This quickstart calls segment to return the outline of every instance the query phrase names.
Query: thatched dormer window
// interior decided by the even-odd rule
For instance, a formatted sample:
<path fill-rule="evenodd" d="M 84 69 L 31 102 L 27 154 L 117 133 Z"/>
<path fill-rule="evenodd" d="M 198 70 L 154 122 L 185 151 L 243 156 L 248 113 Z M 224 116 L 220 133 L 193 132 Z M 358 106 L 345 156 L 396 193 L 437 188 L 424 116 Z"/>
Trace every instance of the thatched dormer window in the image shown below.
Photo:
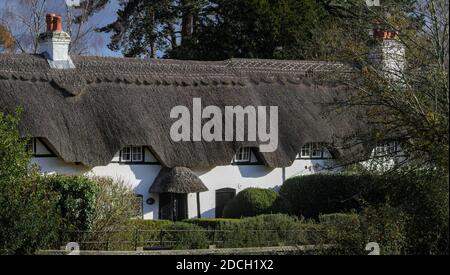
<path fill-rule="evenodd" d="M 317 142 L 311 142 L 313 143 L 308 143 L 303 146 L 300 153 L 300 158 L 307 159 L 318 159 L 325 158 L 326 152 L 325 153 L 326 148 L 325 143 Z"/>
<path fill-rule="evenodd" d="M 122 149 L 120 153 L 120 161 L 123 162 L 142 162 L 143 160 L 143 151 L 144 151 L 142 146 L 127 146 Z"/>
<path fill-rule="evenodd" d="M 236 153 L 235 157 L 234 162 L 238 163 L 245 162 L 250 162 L 251 158 L 251 148 L 249 147 L 243 147 Z"/>

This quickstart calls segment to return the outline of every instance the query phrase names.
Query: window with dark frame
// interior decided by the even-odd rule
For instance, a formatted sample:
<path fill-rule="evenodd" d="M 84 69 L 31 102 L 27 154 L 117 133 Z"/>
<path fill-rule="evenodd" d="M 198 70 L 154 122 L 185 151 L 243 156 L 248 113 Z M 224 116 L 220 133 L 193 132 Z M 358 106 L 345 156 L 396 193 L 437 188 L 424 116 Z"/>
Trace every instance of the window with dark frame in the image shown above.
<path fill-rule="evenodd" d="M 234 161 L 237 163 L 246 162 L 250 162 L 251 154 L 251 148 L 249 147 L 243 147 L 236 153 Z"/>

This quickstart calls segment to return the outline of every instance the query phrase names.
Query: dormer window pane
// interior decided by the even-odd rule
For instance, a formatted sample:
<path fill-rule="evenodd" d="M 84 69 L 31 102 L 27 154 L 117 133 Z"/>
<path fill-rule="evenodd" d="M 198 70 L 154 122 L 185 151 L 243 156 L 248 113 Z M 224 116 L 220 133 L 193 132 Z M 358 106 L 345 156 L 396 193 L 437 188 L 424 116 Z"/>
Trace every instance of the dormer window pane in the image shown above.
<path fill-rule="evenodd" d="M 121 156 L 121 161 L 130 162 L 131 160 L 131 147 L 126 147 L 122 149 Z"/>
<path fill-rule="evenodd" d="M 249 147 L 243 147 L 245 148 L 241 148 L 237 153 L 235 157 L 235 162 L 250 162 L 251 150 Z"/>
<path fill-rule="evenodd" d="M 311 146 L 312 152 L 311 157 L 314 158 L 322 158 L 323 146 L 321 143 L 312 143 Z"/>
<path fill-rule="evenodd" d="M 132 147 L 132 160 L 135 161 L 140 161 L 144 160 L 142 158 L 143 153 L 142 155 L 143 148 L 141 147 Z"/>
<path fill-rule="evenodd" d="M 311 150 L 310 146 L 311 144 L 307 143 L 309 144 L 306 144 L 302 147 L 301 152 L 301 157 L 304 158 L 309 158 L 311 155 Z"/>

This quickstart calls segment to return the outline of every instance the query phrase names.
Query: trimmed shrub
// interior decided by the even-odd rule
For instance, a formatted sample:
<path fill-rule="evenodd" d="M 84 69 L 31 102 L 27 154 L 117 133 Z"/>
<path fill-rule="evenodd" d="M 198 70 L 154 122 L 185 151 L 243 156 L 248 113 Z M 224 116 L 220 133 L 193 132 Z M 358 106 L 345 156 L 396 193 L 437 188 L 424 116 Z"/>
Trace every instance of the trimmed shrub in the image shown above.
<path fill-rule="evenodd" d="M 234 224 L 228 224 L 223 227 L 222 235 L 216 239 L 221 243 L 223 247 L 249 247 L 272 246 L 294 244 L 302 243 L 302 233 L 299 226 L 299 221 L 296 217 L 292 217 L 282 214 L 273 214 L 269 215 L 262 215 L 254 217 L 243 218 L 240 223 Z"/>
<path fill-rule="evenodd" d="M 91 229 L 91 227 L 95 210 L 97 186 L 95 181 L 83 176 L 52 175 L 41 177 L 42 184 L 49 186 L 53 191 L 58 193 L 60 197 L 58 205 L 63 223 L 60 230 L 64 232 L 71 231 L 86 231 Z"/>
<path fill-rule="evenodd" d="M 133 234 L 137 235 L 133 236 L 138 242 L 138 246 L 143 247 L 159 247 L 163 245 L 162 240 L 163 242 L 161 230 L 165 229 L 173 224 L 173 222 L 168 220 L 134 220 L 132 224 Z"/>
<path fill-rule="evenodd" d="M 234 226 L 239 226 L 239 223 L 243 220 L 239 219 L 224 219 L 220 218 L 216 219 L 210 219 L 205 218 L 201 219 L 192 219 L 182 221 L 184 222 L 197 225 L 205 229 L 210 230 L 221 230 L 226 227 L 228 228 L 231 226 L 236 225 Z"/>
<path fill-rule="evenodd" d="M 326 174 L 316 174 L 291 178 L 285 181 L 280 190 L 280 195 L 289 202 L 291 213 L 300 216 L 317 219 L 320 214 L 327 214 L 343 212 L 349 212 L 353 210 L 359 211 L 363 208 L 364 203 L 375 204 L 383 202 L 385 195 L 385 190 L 379 179 L 373 176 L 367 175 Z"/>
<path fill-rule="evenodd" d="M 333 249 L 323 250 L 323 253 L 346 255 L 365 255 L 370 252 L 365 250 L 365 246 L 370 242 L 375 242 L 379 244 L 381 254 L 388 255 L 393 255 L 402 254 L 404 250 L 406 241 L 405 233 L 406 217 L 400 210 L 387 206 L 381 206 L 379 207 L 369 207 L 365 209 L 359 214 L 344 214 L 340 213 L 336 214 L 321 215 L 320 220 L 321 224 L 327 233 L 326 237 L 323 241 L 323 244 L 330 244 L 334 246 Z"/>
<path fill-rule="evenodd" d="M 273 213 L 274 209 L 273 208 L 275 202 L 279 198 L 279 194 L 274 191 L 269 189 L 253 188 L 248 188 L 238 193 L 236 197 L 234 198 L 226 204 L 223 213 L 225 218 L 232 218 L 251 217 L 263 214 L 268 214 Z"/>
<path fill-rule="evenodd" d="M 281 187 L 280 195 L 288 200 L 291 205 L 291 213 L 309 218 L 316 218 L 321 214 L 356 211 L 361 213 L 367 206 L 379 207 L 388 203 L 404 216 L 406 223 L 406 243 L 402 253 L 411 254 L 448 254 L 449 238 L 449 203 L 449 190 L 448 177 L 437 175 L 432 171 L 424 170 L 403 174 L 375 175 L 319 174 L 288 179 Z M 398 253 L 400 244 L 393 244 L 393 248 L 388 248 L 389 253 Z"/>
<path fill-rule="evenodd" d="M 131 221 L 131 227 L 136 230 L 145 231 L 160 230 L 168 226 L 169 225 L 173 224 L 173 222 L 169 220 L 150 220 L 136 219 Z"/>
<path fill-rule="evenodd" d="M 198 219 L 186 220 L 186 222 L 196 224 L 211 231 L 207 232 L 209 241 L 219 247 L 249 247 L 296 244 L 310 244 L 321 243 L 324 238 L 324 230 L 321 225 L 310 221 L 300 220 L 296 217 L 289 216 L 284 214 L 272 214 L 238 219 Z"/>
<path fill-rule="evenodd" d="M 182 222 L 176 222 L 163 227 L 162 241 L 164 246 L 179 250 L 186 249 L 203 249 L 208 248 L 208 241 L 206 233 L 205 234 L 204 229 L 196 225 Z"/>

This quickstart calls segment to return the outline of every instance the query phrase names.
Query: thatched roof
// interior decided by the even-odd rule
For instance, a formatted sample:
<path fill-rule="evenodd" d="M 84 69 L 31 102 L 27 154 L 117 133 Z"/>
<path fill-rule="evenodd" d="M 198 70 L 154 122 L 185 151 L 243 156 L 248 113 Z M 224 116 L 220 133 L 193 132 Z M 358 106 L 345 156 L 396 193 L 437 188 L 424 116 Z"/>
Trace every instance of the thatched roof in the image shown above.
<path fill-rule="evenodd" d="M 198 176 L 193 173 L 189 168 L 181 167 L 177 167 L 173 168 L 165 168 L 161 169 L 149 191 L 151 193 L 195 193 L 208 191 L 208 189 L 203 183 Z"/>
<path fill-rule="evenodd" d="M 236 152 L 242 146 L 257 146 L 258 142 L 173 142 L 170 137 L 170 127 L 175 120 L 168 117 L 173 106 L 184 105 L 191 109 L 193 97 L 200 97 L 203 105 L 230 106 L 279 106 L 279 145 L 276 152 L 261 154 L 262 160 L 270 167 L 290 166 L 304 143 L 316 141 L 335 143 L 337 137 L 355 130 L 355 123 L 360 120 L 352 114 L 324 114 L 324 106 L 350 92 L 328 80 L 335 74 L 349 68 L 339 63 L 261 60 L 231 60 L 220 62 L 179 61 L 171 60 L 148 60 L 71 56 L 77 69 L 61 70 L 50 69 L 45 59 L 38 55 L 18 55 L 0 54 L 0 112 L 12 112 L 19 106 L 24 109 L 20 126 L 21 135 L 43 138 L 66 162 L 79 162 L 89 166 L 105 165 L 110 162 L 114 154 L 127 145 L 147 145 L 165 167 L 184 167 L 228 165 Z"/>

